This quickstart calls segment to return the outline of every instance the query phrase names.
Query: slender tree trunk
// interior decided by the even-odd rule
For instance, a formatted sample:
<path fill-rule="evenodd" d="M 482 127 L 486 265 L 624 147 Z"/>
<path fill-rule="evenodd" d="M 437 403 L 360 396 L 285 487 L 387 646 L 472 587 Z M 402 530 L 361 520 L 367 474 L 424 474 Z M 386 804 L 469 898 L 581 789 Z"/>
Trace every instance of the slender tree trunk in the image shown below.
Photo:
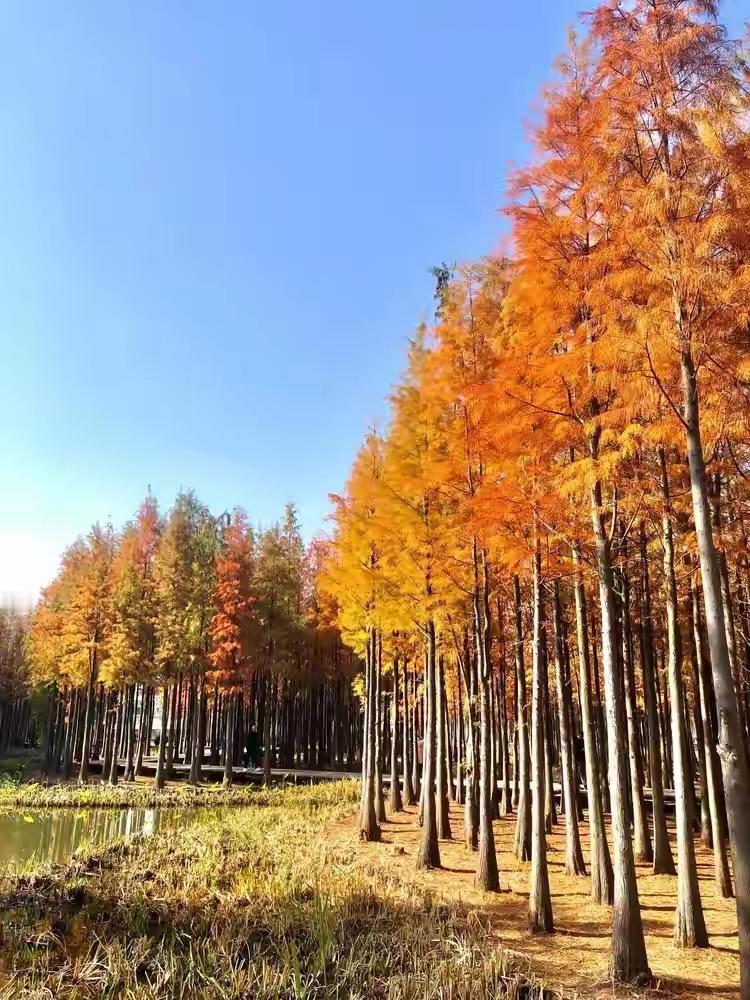
<path fill-rule="evenodd" d="M 491 676 L 489 688 L 490 700 L 490 774 L 490 781 L 492 812 L 492 820 L 500 819 L 498 796 L 497 767 L 497 735 L 498 731 L 496 697 L 494 678 Z"/>
<path fill-rule="evenodd" d="M 457 682 L 457 691 L 456 738 L 457 742 L 456 765 L 456 803 L 464 806 L 466 797 L 465 791 L 466 749 L 463 693 L 464 683 L 462 679 L 466 665 L 459 660 L 458 667 L 456 672 Z"/>
<path fill-rule="evenodd" d="M 577 792 L 574 775 L 572 741 L 569 729 L 570 709 L 570 695 L 565 682 L 562 625 L 562 619 L 558 580 L 554 584 L 554 626 L 555 660 L 560 731 L 560 740 L 562 783 L 565 802 L 566 856 L 565 864 L 567 873 L 573 875 L 586 875 L 586 870 L 581 845 L 576 804 L 577 800 Z"/>
<path fill-rule="evenodd" d="M 500 721 L 501 762 L 502 790 L 499 809 L 501 816 L 507 816 L 512 812 L 513 806 L 510 775 L 509 735 L 507 708 L 506 702 L 507 692 L 507 682 L 505 653 L 503 648 L 503 653 L 500 660 L 500 680 L 498 701 Z M 498 601 L 498 630 L 502 633 L 502 625 Z"/>
<path fill-rule="evenodd" d="M 479 830 L 476 881 L 478 887 L 485 891 L 495 892 L 499 890 L 499 875 L 492 822 L 494 790 L 492 786 L 492 751 L 490 727 L 491 719 L 490 689 L 492 674 L 490 655 L 491 649 L 491 623 L 489 617 L 488 589 L 489 585 L 486 553 L 482 549 L 481 560 L 482 578 L 480 583 L 477 559 L 477 542 L 474 536 L 472 547 L 474 568 L 474 587 L 473 604 L 476 641 L 476 652 L 479 676 L 480 712 Z"/>
<path fill-rule="evenodd" d="M 376 692 L 375 663 L 377 654 L 375 629 L 370 628 L 368 638 L 365 666 L 366 672 L 366 700 L 364 745 L 363 758 L 364 780 L 360 826 L 360 839 L 368 841 L 380 841 L 381 831 L 378 822 L 375 801 L 376 712 L 375 707 Z"/>
<path fill-rule="evenodd" d="M 174 777 L 173 764 L 177 749 L 177 738 L 179 730 L 177 717 L 180 713 L 181 699 L 181 690 L 182 682 L 180 674 L 176 681 L 171 684 L 169 719 L 169 728 L 167 736 L 166 759 L 166 776 L 168 780 Z"/>
<path fill-rule="evenodd" d="M 735 881 L 740 949 L 741 993 L 743 1000 L 750 1000 L 750 777 L 732 676 L 725 625 L 718 554 L 714 544 L 708 501 L 707 485 L 700 426 L 698 385 L 693 360 L 688 351 L 683 351 L 681 358 L 683 389 L 683 413 L 685 424 L 694 518 L 703 587 L 709 648 L 719 720 L 718 737 L 718 751 L 722 767 Z"/>
<path fill-rule="evenodd" d="M 543 701 L 545 784 L 545 826 L 546 832 L 551 834 L 557 822 L 557 816 L 554 790 L 552 761 L 553 749 L 553 734 L 551 721 L 549 688 L 547 683 L 542 691 Z M 547 658 L 547 647 L 545 642 L 542 648 L 543 655 Z M 544 675 L 548 676 L 547 660 L 545 659 Z"/>
<path fill-rule="evenodd" d="M 123 703 L 123 691 L 115 691 L 116 707 L 113 729 L 113 752 L 111 758 L 109 776 L 109 783 L 112 787 L 117 784 L 119 775 L 118 765 L 119 765 L 117 738 L 122 723 Z"/>
<path fill-rule="evenodd" d="M 434 620 L 428 619 L 426 627 L 427 643 L 425 680 L 426 690 L 426 711 L 424 749 L 423 751 L 424 765 L 422 796 L 423 806 L 423 838 L 418 852 L 416 865 L 418 869 L 440 867 L 440 855 L 437 831 L 435 789 L 436 767 L 436 707 L 436 643 Z"/>
<path fill-rule="evenodd" d="M 195 685 L 194 710 L 193 714 L 191 740 L 192 747 L 190 776 L 189 780 L 191 785 L 198 785 L 201 777 L 201 770 L 204 747 L 202 737 L 202 715 L 204 692 L 202 679 L 196 678 Z"/>
<path fill-rule="evenodd" d="M 531 819 L 530 762 L 528 720 L 528 711 L 523 643 L 522 614 L 519 576 L 515 576 L 513 582 L 514 592 L 515 664 L 517 695 L 517 735 L 519 751 L 519 789 L 516 826 L 515 831 L 515 855 L 521 861 L 531 861 Z"/>
<path fill-rule="evenodd" d="M 272 778 L 271 765 L 271 754 L 272 750 L 271 745 L 272 730 L 271 721 L 271 670 L 269 665 L 264 681 L 263 738 L 264 747 L 263 762 L 263 782 L 266 787 L 270 786 Z M 273 645 L 269 644 L 272 656 L 273 654 Z"/>
<path fill-rule="evenodd" d="M 649 774 L 652 798 L 653 838 L 653 874 L 676 874 L 667 831 L 663 785 L 663 772 L 656 688 L 650 586 L 645 525 L 641 521 L 640 530 L 640 563 L 641 573 L 640 596 L 641 638 L 640 645 L 644 700 L 647 719 Z"/>
<path fill-rule="evenodd" d="M 403 673 L 403 710 L 402 714 L 403 724 L 402 755 L 403 804 L 410 807 L 416 803 L 416 798 L 412 781 L 412 763 L 411 756 L 412 750 L 410 726 L 409 691 L 409 672 L 408 663 L 405 661 Z"/>
<path fill-rule="evenodd" d="M 106 718 L 104 734 L 104 749 L 102 763 L 102 783 L 106 780 L 111 768 L 111 764 L 116 734 L 114 722 L 113 703 L 115 692 L 111 690 L 107 692 L 105 704 L 106 708 Z"/>
<path fill-rule="evenodd" d="M 609 784 L 606 722 L 601 694 L 598 652 L 596 633 L 596 622 L 595 615 L 591 617 L 591 661 L 594 684 L 595 701 L 593 702 L 596 722 L 595 733 L 597 744 L 597 751 L 600 761 L 599 771 L 601 795 L 603 810 L 605 814 L 610 812 L 610 791 Z"/>
<path fill-rule="evenodd" d="M 162 709 L 161 730 L 155 778 L 155 786 L 158 791 L 163 788 L 166 780 L 166 751 L 169 740 L 169 684 L 165 682 L 162 694 Z"/>
<path fill-rule="evenodd" d="M 614 889 L 612 865 L 605 827 L 601 793 L 600 762 L 596 744 L 596 726 L 592 703 L 588 632 L 587 627 L 585 592 L 580 566 L 580 555 L 578 549 L 574 547 L 573 556 L 576 573 L 574 592 L 575 600 L 577 643 L 579 658 L 579 692 L 584 742 L 589 826 L 589 858 L 591 873 L 591 892 L 594 902 L 612 905 Z"/>
<path fill-rule="evenodd" d="M 230 787 L 233 782 L 233 757 L 235 722 L 236 702 L 236 693 L 231 692 L 227 692 L 225 704 L 225 725 L 223 787 Z"/>
<path fill-rule="evenodd" d="M 58 697 L 58 703 L 56 729 L 52 755 L 51 770 L 53 774 L 57 774 L 62 766 L 63 762 L 66 734 L 67 729 L 66 722 L 66 715 L 70 697 L 69 689 L 64 687 Z"/>
<path fill-rule="evenodd" d="M 437 771 L 436 780 L 438 840 L 452 840 L 449 816 L 448 773 L 446 754 L 446 728 L 444 686 L 444 660 L 440 653 L 437 660 L 437 683 L 436 700 L 437 722 Z"/>
<path fill-rule="evenodd" d="M 621 683 L 616 645 L 615 606 L 610 541 L 605 530 L 603 515 L 603 501 L 600 484 L 596 480 L 591 492 L 592 525 L 595 539 L 600 602 L 602 656 L 607 717 L 607 732 L 613 844 L 614 896 L 610 974 L 615 982 L 629 983 L 650 978 L 641 917 L 633 851 L 627 813 L 628 790 L 627 753 L 627 735 Z M 596 461 L 598 457 L 598 441 L 595 435 L 591 443 L 591 457 Z"/>
<path fill-rule="evenodd" d="M 72 773 L 74 750 L 80 703 L 80 693 L 78 689 L 70 688 L 69 705 L 63 756 L 63 765 L 62 776 L 66 781 L 70 779 Z"/>
<path fill-rule="evenodd" d="M 382 638 L 378 632 L 377 641 L 376 668 L 376 692 L 375 699 L 376 710 L 375 779 L 376 810 L 379 823 L 386 821 L 385 799 L 382 778 L 383 750 L 383 713 L 382 708 L 383 704 L 382 693 Z"/>
<path fill-rule="evenodd" d="M 533 561 L 533 635 L 531 749 L 532 767 L 532 849 L 528 925 L 531 933 L 550 932 L 554 930 L 546 852 L 545 819 L 545 772 L 544 749 L 544 693 L 546 661 L 542 646 L 545 640 L 544 633 L 541 579 L 541 560 L 537 541 Z"/>
<path fill-rule="evenodd" d="M 674 931 L 674 940 L 677 947 L 709 947 L 699 890 L 692 831 L 692 787 L 688 789 L 687 748 L 683 706 L 684 695 L 681 669 L 682 657 L 680 632 L 677 616 L 677 593 L 674 563 L 674 546 L 670 510 L 670 497 L 668 475 L 664 450 L 660 448 L 658 454 L 661 473 L 661 486 L 663 502 L 662 525 L 662 542 L 664 553 L 665 596 L 668 648 L 668 673 L 671 714 L 671 733 L 673 753 L 675 804 L 678 852 L 678 897 Z"/>
<path fill-rule="evenodd" d="M 643 791 L 644 783 L 644 773 L 640 737 L 637 726 L 637 710 L 633 661 L 630 591 L 627 569 L 623 568 L 620 575 L 621 587 L 622 631 L 622 665 L 624 685 L 629 761 L 630 787 L 633 816 L 634 846 L 635 855 L 640 861 L 653 862 L 653 854 L 646 815 Z"/>
<path fill-rule="evenodd" d="M 97 653 L 95 648 L 91 650 L 86 695 L 86 703 L 83 727 L 83 741 L 79 777 L 79 784 L 84 784 L 88 781 L 91 736 L 94 705 L 94 693 L 98 670 Z"/>
<path fill-rule="evenodd" d="M 398 761 L 400 729 L 399 720 L 399 666 L 398 657 L 394 657 L 393 664 L 393 686 L 391 704 L 391 746 L 390 801 L 390 807 L 392 812 L 399 812 L 403 810 L 403 805 L 400 785 Z M 404 761 L 406 757 L 404 744 Z"/>
<path fill-rule="evenodd" d="M 53 770 L 53 757 L 56 735 L 56 719 L 60 718 L 59 708 L 60 700 L 58 694 L 57 684 L 53 683 L 50 691 L 49 698 L 47 722 L 45 738 L 45 749 L 43 767 L 43 772 L 49 775 Z"/>
<path fill-rule="evenodd" d="M 711 706 L 712 682 L 705 652 L 699 600 L 696 582 L 694 576 L 691 580 L 691 603 L 692 625 L 695 638 L 700 700 L 703 717 L 703 734 L 706 763 L 706 780 L 708 793 L 714 863 L 715 888 L 721 898 L 731 898 L 733 892 L 727 853 L 724 823 L 724 802 L 722 796 L 722 778 Z"/>
<path fill-rule="evenodd" d="M 443 671 L 443 710 L 445 737 L 444 741 L 445 745 L 445 775 L 446 793 L 449 803 L 456 801 L 456 797 L 453 778 L 454 756 L 454 738 L 455 734 L 452 728 L 450 707 L 448 702 L 447 687 L 445 681 L 445 674 Z"/>
<path fill-rule="evenodd" d="M 127 734 L 126 759 L 126 767 L 125 780 L 129 782 L 135 780 L 135 738 L 136 728 L 135 724 L 137 696 L 137 685 L 134 684 L 129 686 L 126 704 L 126 711 L 125 715 Z"/>
<path fill-rule="evenodd" d="M 413 680 L 412 688 L 413 694 L 413 701 L 411 709 L 412 765 L 412 784 L 415 801 L 418 802 L 421 797 L 421 780 L 419 756 L 418 749 L 419 727 L 419 705 L 418 674 L 416 664 L 412 673 Z"/>
<path fill-rule="evenodd" d="M 136 775 L 140 776 L 143 772 L 143 761 L 146 741 L 150 740 L 149 717 L 151 689 L 148 685 L 144 684 L 143 689 L 137 748 L 135 771 Z"/>
<path fill-rule="evenodd" d="M 692 716 L 695 727 L 695 741 L 698 759 L 700 798 L 700 829 L 702 840 L 707 847 L 712 848 L 711 819 L 703 718 L 700 699 L 700 687 L 698 661 L 698 650 L 692 604 L 692 573 L 691 576 L 691 587 L 685 603 L 685 619 L 691 623 L 686 633 L 688 640 L 688 651 L 693 699 Z M 683 558 L 684 564 L 690 573 L 691 562 L 687 553 Z M 691 730 L 688 728 L 688 743 L 691 739 Z"/>
<path fill-rule="evenodd" d="M 472 654 L 467 632 L 465 633 L 463 659 L 466 669 L 465 677 L 467 693 L 467 724 L 465 746 L 464 777 L 464 843 L 467 850 L 474 851 L 478 850 L 479 827 L 479 727 L 477 723 L 477 679 L 476 662 Z"/>

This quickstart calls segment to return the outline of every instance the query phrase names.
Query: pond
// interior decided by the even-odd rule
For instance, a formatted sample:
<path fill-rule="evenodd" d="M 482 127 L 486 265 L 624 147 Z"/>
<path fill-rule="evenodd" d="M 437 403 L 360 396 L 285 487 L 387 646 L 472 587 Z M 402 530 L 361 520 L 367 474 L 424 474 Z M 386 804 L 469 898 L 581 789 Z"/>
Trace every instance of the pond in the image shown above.
<path fill-rule="evenodd" d="M 158 831 L 185 827 L 210 814 L 217 815 L 219 810 L 204 808 L 187 809 L 171 808 L 58 808 L 42 810 L 23 808 L 0 812 L 0 866 L 21 864 L 31 859 L 61 863 L 67 862 L 76 848 L 83 845 L 100 846 L 117 839 L 138 834 L 152 834 Z"/>

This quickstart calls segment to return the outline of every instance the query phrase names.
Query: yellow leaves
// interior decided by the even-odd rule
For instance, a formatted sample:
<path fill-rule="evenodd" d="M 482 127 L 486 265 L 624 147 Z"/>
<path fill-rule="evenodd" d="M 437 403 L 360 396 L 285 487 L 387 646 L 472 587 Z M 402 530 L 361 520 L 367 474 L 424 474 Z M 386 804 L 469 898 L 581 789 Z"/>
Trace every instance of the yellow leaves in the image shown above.
<path fill-rule="evenodd" d="M 602 433 L 600 445 L 611 456 L 617 456 L 617 462 L 636 457 L 642 449 L 645 428 L 642 424 L 634 423 L 629 423 L 621 431 L 614 428 L 608 428 Z"/>
<path fill-rule="evenodd" d="M 708 152 L 717 158 L 722 157 L 725 151 L 724 143 L 717 122 L 706 115 L 700 114 L 695 121 L 696 133 L 700 141 Z"/>

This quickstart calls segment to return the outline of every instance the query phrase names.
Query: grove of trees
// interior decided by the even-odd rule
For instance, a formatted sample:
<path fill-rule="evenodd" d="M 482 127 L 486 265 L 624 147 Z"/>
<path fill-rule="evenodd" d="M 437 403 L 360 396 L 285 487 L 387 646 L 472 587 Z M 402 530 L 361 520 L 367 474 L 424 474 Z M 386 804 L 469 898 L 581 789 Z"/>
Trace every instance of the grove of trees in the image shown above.
<path fill-rule="evenodd" d="M 361 836 L 377 841 L 386 806 L 382 786 L 385 741 L 391 740 L 391 784 L 401 781 L 407 802 L 419 795 L 423 839 L 417 866 L 440 866 L 440 840 L 452 837 L 447 803 L 452 796 L 465 805 L 464 839 L 476 855 L 476 883 L 488 892 L 500 889 L 492 819 L 515 812 L 517 857 L 530 863 L 529 930 L 553 930 L 545 838 L 556 821 L 565 823 L 567 872 L 591 877 L 592 898 L 612 907 L 611 974 L 618 982 L 646 981 L 650 975 L 635 870 L 636 857 L 677 878 L 676 945 L 703 948 L 708 940 L 695 862 L 695 835 L 714 850 L 716 893 L 737 896 L 743 997 L 750 997 L 750 571 L 747 530 L 750 462 L 750 105 L 741 48 L 725 36 L 714 0 L 606 0 L 586 17 L 583 37 L 574 36 L 544 97 L 528 163 L 512 174 L 506 210 L 512 233 L 504 252 L 451 272 L 438 267 L 436 321 L 416 331 L 403 380 L 392 393 L 388 432 L 367 434 L 343 495 L 334 498 L 335 537 L 320 582 L 335 603 L 342 636 L 364 658 L 366 679 Z M 591 852 L 581 852 L 579 787 L 585 785 Z M 665 813 L 675 804 L 676 852 L 671 849 Z M 385 690 L 391 692 L 390 728 L 382 705 Z"/>
<path fill-rule="evenodd" d="M 192 492 L 181 492 L 165 518 L 160 515 L 155 498 L 149 493 L 134 518 L 119 531 L 96 525 L 65 552 L 57 577 L 45 588 L 29 622 L 2 621 L 3 685 L 10 689 L 0 711 L 14 712 L 13 689 L 19 685 L 20 705 L 31 688 L 47 695 L 43 733 L 44 767 L 47 774 L 86 781 L 93 760 L 111 783 L 143 773 L 144 760 L 152 751 L 155 728 L 159 733 L 154 783 L 162 788 L 177 763 L 190 765 L 189 779 L 198 783 L 208 747 L 208 764 L 223 765 L 225 784 L 232 782 L 233 766 L 249 762 L 253 745 L 263 751 L 264 777 L 269 781 L 272 766 L 354 766 L 360 745 L 358 704 L 349 679 L 358 665 L 332 625 L 332 608 L 318 596 L 315 580 L 323 542 L 304 547 L 294 507 L 289 504 L 281 521 L 266 530 L 253 531 L 242 509 L 215 518 Z M 153 725 L 159 697 L 160 727 Z"/>

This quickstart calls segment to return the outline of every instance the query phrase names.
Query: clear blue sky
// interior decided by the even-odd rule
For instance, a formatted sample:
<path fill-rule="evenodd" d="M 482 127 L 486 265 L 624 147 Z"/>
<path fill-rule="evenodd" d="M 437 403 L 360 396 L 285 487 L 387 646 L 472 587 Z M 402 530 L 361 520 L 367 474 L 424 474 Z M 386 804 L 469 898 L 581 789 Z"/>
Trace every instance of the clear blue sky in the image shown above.
<path fill-rule="evenodd" d="M 0 465 L 0 598 L 29 599 L 54 572 L 61 549 L 96 519 L 126 520 L 151 484 L 165 508 L 181 485 L 192 486 L 215 511 L 240 503 L 255 521 L 270 522 L 289 498 L 297 501 L 308 536 L 323 524 L 329 491 L 340 490 L 364 430 L 384 415 L 383 397 L 398 376 L 408 335 L 432 308 L 430 264 L 478 257 L 493 248 L 502 230 L 497 213 L 508 165 L 524 156 L 524 120 L 583 0 L 474 0 L 458 5 L 441 0 L 327 0 L 106 2 L 11 0 L 0 7 L 0 302 L 2 442 Z M 724 19 L 735 33 L 741 29 L 742 0 L 727 0 Z"/>

